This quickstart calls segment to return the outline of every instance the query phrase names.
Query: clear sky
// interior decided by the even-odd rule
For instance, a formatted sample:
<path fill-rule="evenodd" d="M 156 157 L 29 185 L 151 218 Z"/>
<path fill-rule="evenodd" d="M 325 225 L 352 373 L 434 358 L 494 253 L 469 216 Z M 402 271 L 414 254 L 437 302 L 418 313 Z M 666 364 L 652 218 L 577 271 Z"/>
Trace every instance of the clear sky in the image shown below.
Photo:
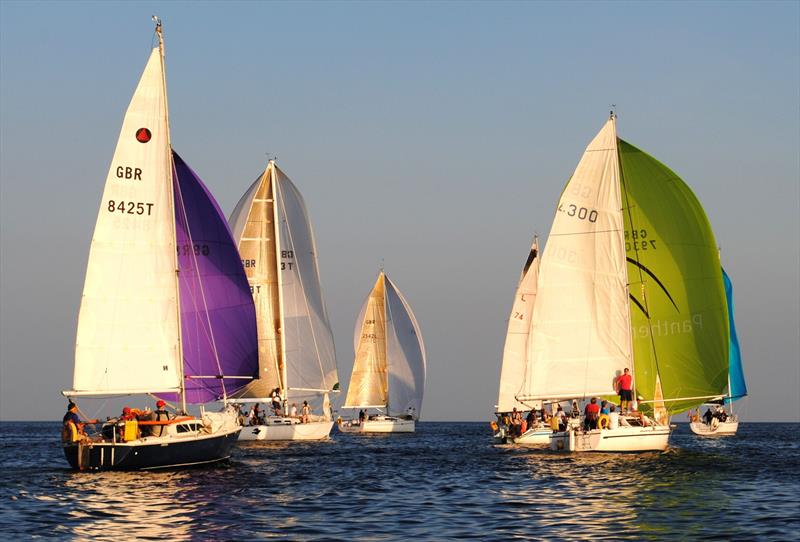
<path fill-rule="evenodd" d="M 0 295 L 0 420 L 55 419 L 64 413 L 60 391 L 71 386 L 76 319 L 91 236 L 105 178 L 125 110 L 152 44 L 151 13 L 163 17 L 173 144 L 229 212 L 272 153 L 305 196 L 317 237 L 323 289 L 333 326 L 341 381 L 346 386 L 352 364 L 352 330 L 360 305 L 372 285 L 381 262 L 412 305 L 426 338 L 429 367 L 423 414 L 427 420 L 489 420 L 495 405 L 506 322 L 517 280 L 534 231 L 546 238 L 560 192 L 586 145 L 606 120 L 610 104 L 617 104 L 619 135 L 669 165 L 691 186 L 706 209 L 735 288 L 738 330 L 751 397 L 742 402 L 745 420 L 800 420 L 800 246 L 800 3 L 794 2 L 545 3 L 211 2 L 14 2 L 0 1 Z"/>

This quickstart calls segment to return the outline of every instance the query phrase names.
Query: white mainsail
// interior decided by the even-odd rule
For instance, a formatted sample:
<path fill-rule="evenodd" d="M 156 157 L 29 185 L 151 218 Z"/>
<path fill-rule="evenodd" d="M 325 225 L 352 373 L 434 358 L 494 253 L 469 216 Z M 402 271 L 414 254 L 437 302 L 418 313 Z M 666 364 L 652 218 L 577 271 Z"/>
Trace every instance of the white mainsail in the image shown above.
<path fill-rule="evenodd" d="M 180 339 L 176 269 L 175 231 L 172 200 L 172 177 L 163 64 L 159 48 L 154 48 L 127 110 L 106 182 L 91 245 L 77 328 L 73 388 L 67 395 L 92 395 L 179 391 L 181 378 Z"/>
<path fill-rule="evenodd" d="M 497 412 L 509 412 L 516 408 L 520 410 L 528 410 L 531 406 L 522 403 L 516 399 L 524 380 L 527 363 L 528 345 L 534 304 L 535 304 L 540 263 L 541 259 L 539 251 L 538 238 L 534 238 L 530 252 L 520 278 L 509 318 L 501 369 L 497 408 Z"/>
<path fill-rule="evenodd" d="M 536 302 L 533 310 L 531 334 L 528 346 L 528 366 L 519 398 L 523 400 L 571 398 L 614 394 L 614 379 L 626 368 L 633 368 L 627 274 L 615 121 L 612 117 L 589 145 L 561 197 L 541 263 Z"/>
<path fill-rule="evenodd" d="M 355 358 L 344 408 L 386 408 L 388 414 L 398 415 L 412 414 L 416 419 L 420 416 L 426 373 L 426 353 L 420 329 L 415 317 L 403 295 L 391 280 L 382 271 L 361 310 L 355 326 L 354 341 Z"/>
<path fill-rule="evenodd" d="M 321 290 L 315 241 L 304 200 L 294 184 L 271 160 L 264 173 L 250 187 L 237 205 L 229 220 L 240 251 L 256 305 L 259 340 L 260 379 L 251 383 L 238 397 L 252 399 L 265 399 L 276 386 L 286 390 L 291 398 L 297 399 L 334 390 L 338 382 L 333 338 Z"/>

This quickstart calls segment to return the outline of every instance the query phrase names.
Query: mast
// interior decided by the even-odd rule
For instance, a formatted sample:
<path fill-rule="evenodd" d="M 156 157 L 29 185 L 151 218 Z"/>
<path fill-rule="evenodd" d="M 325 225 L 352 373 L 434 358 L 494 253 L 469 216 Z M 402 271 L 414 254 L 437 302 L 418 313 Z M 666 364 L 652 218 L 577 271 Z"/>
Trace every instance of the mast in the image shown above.
<path fill-rule="evenodd" d="M 387 415 L 391 415 L 389 407 L 389 370 L 390 365 L 388 356 L 387 337 L 388 333 L 387 310 L 386 276 L 383 270 L 383 264 L 381 264 L 380 276 L 382 281 L 383 291 L 383 304 L 384 308 L 383 313 L 384 335 L 383 344 L 384 358 L 386 365 L 386 409 Z"/>
<path fill-rule="evenodd" d="M 635 231 L 628 194 L 627 187 L 625 183 L 618 144 L 618 139 L 616 129 L 616 114 L 612 110 L 611 117 L 613 122 L 615 143 L 617 158 L 615 164 L 618 169 L 618 175 L 621 185 L 621 191 L 625 197 L 624 209 L 627 210 L 631 232 Z M 631 357 L 631 387 L 632 401 L 636 403 L 638 408 L 635 361 L 635 351 L 633 341 L 633 333 L 628 333 Z M 647 312 L 648 324 L 650 321 L 648 303 L 646 293 L 644 280 L 641 269 L 639 267 L 639 275 L 643 305 Z M 631 297 L 630 288 L 630 279 L 628 275 L 627 253 L 623 251 L 626 259 L 624 267 L 626 280 L 626 292 L 629 299 Z M 632 325 L 632 321 L 630 301 L 625 304 L 628 324 L 628 330 Z M 651 342 L 653 350 L 654 359 L 656 359 L 656 373 L 658 376 L 657 357 L 655 351 L 655 342 L 651 335 Z M 638 253 L 638 249 L 634 243 L 633 247 L 637 263 L 639 260 Z"/>
<path fill-rule="evenodd" d="M 281 369 L 281 383 L 284 403 L 283 410 L 288 402 L 288 371 L 286 355 L 286 347 L 284 337 L 284 304 L 282 283 L 283 284 L 281 268 L 282 262 L 280 231 L 278 207 L 277 203 L 278 197 L 278 186 L 275 168 L 275 160 L 273 158 L 269 160 L 268 169 L 270 172 L 270 181 L 272 190 L 273 206 L 273 227 L 276 251 L 276 273 L 278 286 L 279 316 L 279 332 Z"/>
<path fill-rule="evenodd" d="M 178 369 L 180 384 L 181 409 L 185 414 L 186 408 L 185 376 L 181 319 L 179 268 L 177 249 L 173 251 L 175 275 L 176 311 L 178 338 Z M 167 169 L 170 181 L 174 170 L 169 124 L 169 113 L 166 80 L 165 61 L 165 51 L 161 19 L 155 14 L 152 18 L 156 26 L 155 31 L 159 41 L 159 48 L 161 63 L 161 69 L 166 127 L 166 137 L 168 150 L 167 155 Z M 171 229 L 173 246 L 177 246 L 177 237 L 175 221 L 176 214 L 173 188 L 171 181 L 167 192 L 169 200 L 169 207 L 173 225 Z"/>

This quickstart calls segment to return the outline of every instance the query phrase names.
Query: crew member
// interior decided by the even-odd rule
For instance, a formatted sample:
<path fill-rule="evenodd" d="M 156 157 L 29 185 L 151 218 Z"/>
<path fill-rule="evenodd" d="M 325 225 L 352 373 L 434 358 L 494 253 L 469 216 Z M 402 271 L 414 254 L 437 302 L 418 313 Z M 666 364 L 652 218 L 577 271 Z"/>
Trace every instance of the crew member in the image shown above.
<path fill-rule="evenodd" d="M 77 405 L 73 402 L 69 401 L 66 412 L 63 418 L 62 440 L 65 442 L 74 442 L 83 440 L 88 438 L 84 426 L 88 423 L 96 423 L 96 420 L 86 421 L 82 421 L 77 413 L 78 409 Z"/>
<path fill-rule="evenodd" d="M 627 413 L 629 404 L 632 400 L 632 376 L 628 368 L 624 368 L 624 373 L 617 378 L 616 385 L 617 392 L 620 397 L 620 408 L 623 413 Z"/>
<path fill-rule="evenodd" d="M 159 422 L 165 422 L 170 420 L 171 416 L 169 412 L 166 408 L 166 403 L 162 400 L 158 400 L 156 403 L 156 409 L 153 416 L 154 421 Z M 151 431 L 151 436 L 159 437 L 166 434 L 166 425 L 153 425 Z"/>
<path fill-rule="evenodd" d="M 584 430 L 597 429 L 597 424 L 599 417 L 600 410 L 600 406 L 597 402 L 597 398 L 592 396 L 590 403 L 586 405 L 584 413 L 585 416 L 584 421 Z"/>

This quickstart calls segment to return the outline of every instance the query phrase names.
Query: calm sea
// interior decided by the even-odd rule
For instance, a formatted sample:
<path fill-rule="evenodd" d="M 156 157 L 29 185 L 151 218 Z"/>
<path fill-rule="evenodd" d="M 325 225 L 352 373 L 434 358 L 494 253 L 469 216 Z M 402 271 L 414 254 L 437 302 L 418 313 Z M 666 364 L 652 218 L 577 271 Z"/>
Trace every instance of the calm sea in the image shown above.
<path fill-rule="evenodd" d="M 318 443 L 269 444 L 255 443 L 238 447 L 229 466 L 172 472 L 116 473 L 75 473 L 68 470 L 58 442 L 59 423 L 0 423 L 0 530 L 4 540 L 42 538 L 110 540 L 363 540 L 458 540 L 614 539 L 633 540 L 797 540 L 800 535 L 800 424 L 740 424 L 739 436 L 716 440 L 695 438 L 683 423 L 672 437 L 670 450 L 662 454 L 607 455 L 603 454 L 561 455 L 492 445 L 488 423 L 419 423 L 417 434 L 368 437 L 335 433 L 330 441 Z"/>

